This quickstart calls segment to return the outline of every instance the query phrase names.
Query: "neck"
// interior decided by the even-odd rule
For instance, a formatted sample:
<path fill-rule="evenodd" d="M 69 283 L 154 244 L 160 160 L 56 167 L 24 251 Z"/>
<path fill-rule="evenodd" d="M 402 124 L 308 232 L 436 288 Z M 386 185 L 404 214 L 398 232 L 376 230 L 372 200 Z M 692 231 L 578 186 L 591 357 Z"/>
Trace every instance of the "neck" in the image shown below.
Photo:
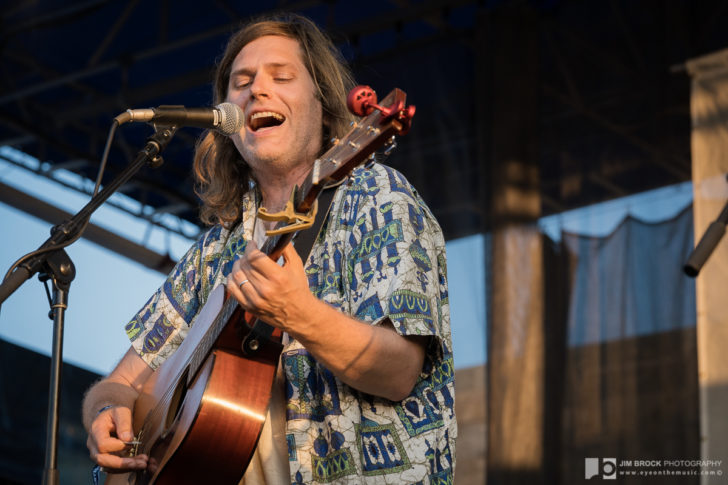
<path fill-rule="evenodd" d="M 275 212 L 284 208 L 291 195 L 292 190 L 296 185 L 300 186 L 306 178 L 311 168 L 311 164 L 300 164 L 284 172 L 264 171 L 254 174 L 262 197 L 262 205 L 270 212 Z"/>

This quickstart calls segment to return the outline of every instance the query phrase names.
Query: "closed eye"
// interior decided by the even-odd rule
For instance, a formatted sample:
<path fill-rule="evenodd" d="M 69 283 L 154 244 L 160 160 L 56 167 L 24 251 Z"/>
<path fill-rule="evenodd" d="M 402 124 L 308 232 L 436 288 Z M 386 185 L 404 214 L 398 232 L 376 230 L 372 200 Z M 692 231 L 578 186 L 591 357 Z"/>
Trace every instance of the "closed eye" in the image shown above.
<path fill-rule="evenodd" d="M 236 89 L 242 89 L 247 88 L 251 84 L 253 80 L 253 76 L 249 75 L 245 73 L 237 72 L 239 73 L 233 73 L 230 77 L 230 85 Z"/>
<path fill-rule="evenodd" d="M 251 80 L 245 80 L 241 81 L 236 81 L 231 83 L 232 88 L 237 89 L 235 90 L 240 90 L 248 88 L 251 84 Z"/>

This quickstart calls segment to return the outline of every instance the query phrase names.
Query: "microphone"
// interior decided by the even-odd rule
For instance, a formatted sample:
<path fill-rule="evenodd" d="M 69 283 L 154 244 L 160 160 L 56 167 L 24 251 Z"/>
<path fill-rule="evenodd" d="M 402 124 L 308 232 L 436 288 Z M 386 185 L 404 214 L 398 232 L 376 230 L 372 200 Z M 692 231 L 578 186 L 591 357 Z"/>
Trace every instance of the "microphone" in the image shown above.
<path fill-rule="evenodd" d="M 213 129 L 224 135 L 228 136 L 238 133 L 244 124 L 244 115 L 242 109 L 236 104 L 226 102 L 220 104 L 213 108 L 188 108 L 176 105 L 171 106 L 165 105 L 156 108 L 140 109 L 128 109 L 113 119 L 120 125 L 132 121 L 148 122 L 159 125 L 187 126 Z"/>

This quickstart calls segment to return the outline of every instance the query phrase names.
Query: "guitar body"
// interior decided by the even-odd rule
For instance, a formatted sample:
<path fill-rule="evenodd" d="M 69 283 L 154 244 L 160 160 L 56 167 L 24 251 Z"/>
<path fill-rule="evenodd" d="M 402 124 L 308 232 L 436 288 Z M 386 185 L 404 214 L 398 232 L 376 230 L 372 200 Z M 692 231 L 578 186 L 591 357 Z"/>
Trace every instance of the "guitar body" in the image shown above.
<path fill-rule="evenodd" d="M 224 301 L 224 286 L 219 286 L 210 295 L 206 304 L 181 345 L 157 370 L 146 383 L 134 409 L 133 424 L 135 435 L 140 443 L 137 454 L 147 454 L 149 458 L 148 470 L 141 472 L 118 474 L 109 474 L 106 483 L 111 485 L 132 484 L 137 485 L 192 484 L 207 483 L 213 475 L 216 483 L 238 483 L 251 459 L 265 419 L 281 347 L 272 342 L 253 358 L 245 357 L 240 349 L 241 329 L 249 329 L 243 318 L 243 312 L 238 308 L 218 337 L 212 350 L 192 375 L 195 347 L 205 335 L 221 309 Z"/>

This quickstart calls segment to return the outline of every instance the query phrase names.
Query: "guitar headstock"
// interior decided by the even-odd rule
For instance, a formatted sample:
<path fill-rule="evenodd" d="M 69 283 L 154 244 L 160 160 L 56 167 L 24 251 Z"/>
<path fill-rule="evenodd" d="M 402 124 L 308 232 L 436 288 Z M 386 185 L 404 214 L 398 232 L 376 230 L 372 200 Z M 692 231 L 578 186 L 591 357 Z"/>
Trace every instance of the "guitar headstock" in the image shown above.
<path fill-rule="evenodd" d="M 415 112 L 415 106 L 406 106 L 406 93 L 396 87 L 378 105 L 375 92 L 369 86 L 358 86 L 351 91 L 347 100 L 348 107 L 354 114 L 364 117 L 353 124 L 349 132 L 341 140 L 335 140 L 334 145 L 316 161 L 304 186 L 309 182 L 313 187 L 326 185 L 342 180 L 357 166 L 363 163 L 379 148 L 392 142 L 394 135 L 403 135 L 408 132 Z M 305 202 L 307 190 L 302 190 Z"/>

